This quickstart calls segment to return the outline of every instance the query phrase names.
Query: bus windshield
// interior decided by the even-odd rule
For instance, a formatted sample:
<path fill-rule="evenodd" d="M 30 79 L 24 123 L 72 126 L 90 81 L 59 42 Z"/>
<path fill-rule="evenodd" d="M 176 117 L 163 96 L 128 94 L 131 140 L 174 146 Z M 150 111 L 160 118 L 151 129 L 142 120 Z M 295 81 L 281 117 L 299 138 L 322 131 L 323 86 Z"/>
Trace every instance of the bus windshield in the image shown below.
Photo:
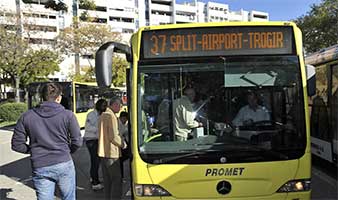
<path fill-rule="evenodd" d="M 138 147 L 141 158 L 146 162 L 151 163 L 193 164 L 232 163 L 273 161 L 300 158 L 304 153 L 306 145 L 306 135 L 304 121 L 304 108 L 300 67 L 298 56 L 259 56 L 225 57 L 176 61 L 170 61 L 159 64 L 155 62 L 139 62 L 138 87 L 139 94 L 138 121 Z"/>

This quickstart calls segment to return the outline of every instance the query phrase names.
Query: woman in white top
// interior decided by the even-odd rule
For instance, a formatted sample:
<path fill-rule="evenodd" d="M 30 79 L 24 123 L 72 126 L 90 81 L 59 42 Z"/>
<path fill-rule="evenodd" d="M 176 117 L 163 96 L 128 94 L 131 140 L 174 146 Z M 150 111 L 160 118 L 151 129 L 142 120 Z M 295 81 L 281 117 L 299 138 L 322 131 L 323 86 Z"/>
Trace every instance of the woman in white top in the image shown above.
<path fill-rule="evenodd" d="M 90 156 L 91 164 L 90 168 L 90 172 L 92 188 L 94 190 L 98 190 L 103 189 L 103 185 L 100 183 L 99 178 L 98 172 L 100 163 L 100 159 L 97 153 L 98 147 L 98 126 L 97 124 L 100 114 L 105 111 L 107 107 L 107 101 L 103 99 L 99 99 L 96 103 L 95 105 L 95 109 L 92 111 L 88 113 L 85 125 L 85 132 L 84 137 Z"/>

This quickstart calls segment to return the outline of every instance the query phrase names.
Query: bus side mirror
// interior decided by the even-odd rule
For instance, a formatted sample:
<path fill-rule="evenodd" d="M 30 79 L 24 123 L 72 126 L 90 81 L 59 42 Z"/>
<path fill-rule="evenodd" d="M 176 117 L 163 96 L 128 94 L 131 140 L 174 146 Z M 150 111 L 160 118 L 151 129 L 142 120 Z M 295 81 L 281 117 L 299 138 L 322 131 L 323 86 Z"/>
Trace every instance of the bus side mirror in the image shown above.
<path fill-rule="evenodd" d="M 311 65 L 306 65 L 307 84 L 307 92 L 309 97 L 310 95 L 310 97 L 316 94 L 316 76 L 315 67 Z"/>
<path fill-rule="evenodd" d="M 112 68 L 113 60 L 113 56 L 114 52 L 126 54 L 127 60 L 130 61 L 131 56 L 131 52 L 130 47 L 124 44 L 113 42 L 107 42 L 100 47 L 96 53 L 95 60 L 95 69 L 96 79 L 98 86 L 103 87 L 110 87 L 112 80 Z"/>

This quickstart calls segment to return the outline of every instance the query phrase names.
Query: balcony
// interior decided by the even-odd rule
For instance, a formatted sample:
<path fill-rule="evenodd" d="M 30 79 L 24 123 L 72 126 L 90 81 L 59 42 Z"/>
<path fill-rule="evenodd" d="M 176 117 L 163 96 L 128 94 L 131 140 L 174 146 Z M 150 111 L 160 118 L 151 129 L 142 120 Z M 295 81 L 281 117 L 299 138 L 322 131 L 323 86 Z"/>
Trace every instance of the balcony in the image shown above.
<path fill-rule="evenodd" d="M 175 5 L 176 11 L 177 12 L 192 13 L 196 13 L 196 11 L 197 11 L 195 6 L 187 5 L 183 5 L 177 4 Z"/>
<path fill-rule="evenodd" d="M 163 15 L 159 15 L 153 14 L 151 16 L 151 20 L 150 24 L 153 25 L 157 25 L 162 23 L 167 24 L 169 23 L 173 23 L 172 18 L 172 16 Z"/>
<path fill-rule="evenodd" d="M 135 30 L 136 28 L 135 23 L 120 22 L 114 21 L 108 21 L 108 25 L 109 25 L 114 28 L 129 29 L 131 29 Z"/>
<path fill-rule="evenodd" d="M 155 11 L 171 12 L 173 12 L 173 10 L 172 6 L 166 5 L 156 4 L 152 4 L 151 7 L 152 10 Z"/>
<path fill-rule="evenodd" d="M 197 17 L 195 16 L 190 16 L 176 15 L 176 22 L 181 22 L 190 23 L 197 22 Z"/>
<path fill-rule="evenodd" d="M 108 12 L 109 16 L 120 17 L 134 18 L 135 14 L 134 12 L 128 12 L 124 10 L 123 11 L 113 10 L 109 10 Z"/>

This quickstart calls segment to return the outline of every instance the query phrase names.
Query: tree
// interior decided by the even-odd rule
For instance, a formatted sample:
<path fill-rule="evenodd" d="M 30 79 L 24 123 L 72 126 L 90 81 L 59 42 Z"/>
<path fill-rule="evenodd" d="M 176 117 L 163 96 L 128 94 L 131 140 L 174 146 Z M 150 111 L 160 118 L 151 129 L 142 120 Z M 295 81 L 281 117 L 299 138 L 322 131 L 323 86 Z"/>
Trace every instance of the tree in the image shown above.
<path fill-rule="evenodd" d="M 128 66 L 129 65 L 125 58 L 124 58 L 119 55 L 115 55 L 113 59 L 113 65 L 112 70 L 113 68 L 112 79 L 112 84 L 115 86 L 123 86 L 123 82 L 124 84 L 126 81 L 126 69 Z"/>
<path fill-rule="evenodd" d="M 337 44 L 338 44 L 338 0 L 324 0 L 318 5 L 312 5 L 310 10 L 307 14 L 300 17 L 295 20 L 295 22 L 301 29 L 303 33 L 304 46 L 307 53 L 315 52 L 323 48 Z"/>
<path fill-rule="evenodd" d="M 77 80 L 92 80 L 92 77 L 94 77 L 94 68 L 91 60 L 94 56 L 97 49 L 103 44 L 109 41 L 115 41 L 120 42 L 122 37 L 120 33 L 111 31 L 110 27 L 106 25 L 95 24 L 85 23 L 77 23 L 79 24 L 74 24 L 69 27 L 65 28 L 60 34 L 57 39 L 58 43 L 58 47 L 63 54 L 69 55 L 77 52 L 81 55 L 86 55 L 90 64 L 89 69 L 86 69 L 85 74 L 72 74 L 71 77 Z M 120 57 L 116 59 L 116 64 L 119 69 L 124 67 L 124 69 L 118 70 L 118 73 L 114 75 L 114 79 L 116 79 L 116 83 L 121 84 L 122 79 L 124 83 L 124 79 L 125 75 L 124 73 L 127 66 L 127 62 Z"/>
<path fill-rule="evenodd" d="M 94 10 L 96 9 L 96 5 L 94 1 L 92 0 L 80 0 L 79 3 L 79 9 L 84 9 L 81 14 L 79 18 L 82 21 L 90 22 L 94 19 L 93 18 L 89 16 L 91 15 L 89 15 L 88 10 Z"/>
<path fill-rule="evenodd" d="M 37 50 L 30 47 L 29 42 L 29 38 L 24 38 L 19 34 L 15 31 L 18 27 L 15 25 L 6 26 L 0 25 L 0 70 L 3 74 L 2 76 L 9 78 L 11 84 L 15 91 L 18 91 L 20 87 L 23 88 L 31 82 L 38 80 L 46 80 L 48 75 L 54 72 L 59 70 L 58 64 L 60 60 L 57 52 L 52 51 L 45 49 L 39 49 Z M 19 101 L 18 93 L 16 93 L 16 100 Z"/>

